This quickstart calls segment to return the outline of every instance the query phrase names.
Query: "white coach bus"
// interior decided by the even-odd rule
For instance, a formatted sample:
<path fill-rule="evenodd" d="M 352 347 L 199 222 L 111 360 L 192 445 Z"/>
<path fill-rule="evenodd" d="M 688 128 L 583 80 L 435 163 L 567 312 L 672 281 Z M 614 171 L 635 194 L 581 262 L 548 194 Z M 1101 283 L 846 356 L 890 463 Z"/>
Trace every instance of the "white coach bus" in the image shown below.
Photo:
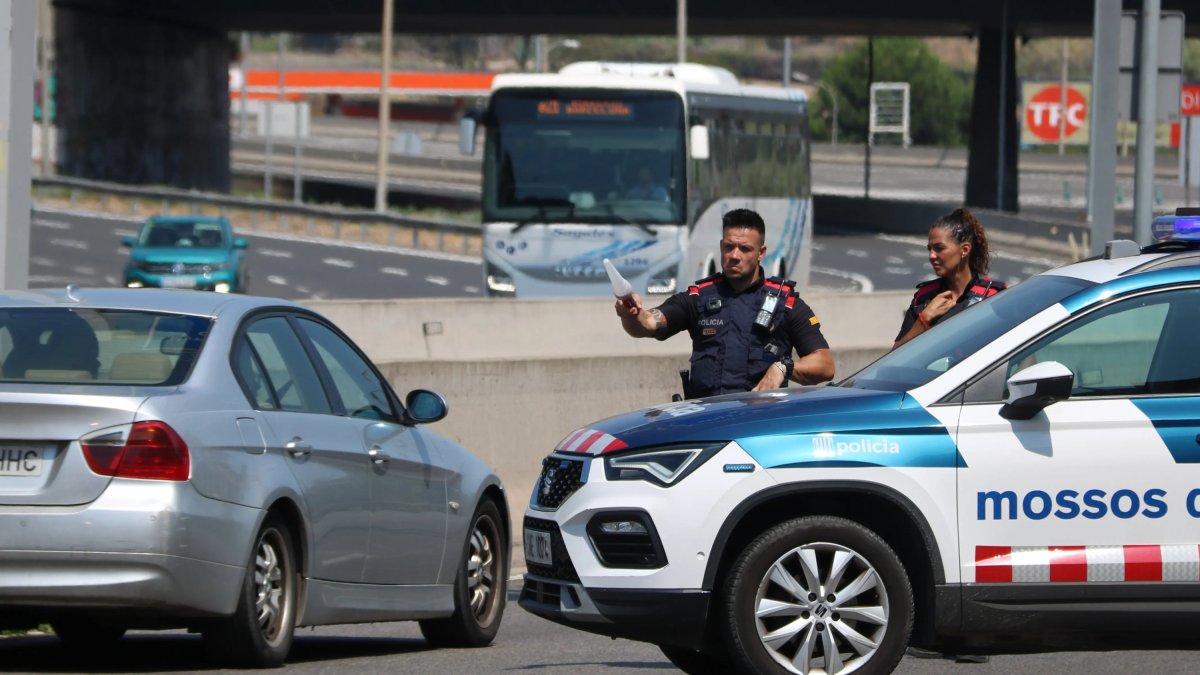
<path fill-rule="evenodd" d="M 485 291 L 490 296 L 531 298 L 601 296 L 612 292 L 601 260 L 609 258 L 642 296 L 676 292 L 696 279 L 718 271 L 722 214 L 743 207 L 757 210 L 766 221 L 768 253 L 763 263 L 767 274 L 790 277 L 806 285 L 810 266 L 812 226 L 810 144 L 805 95 L 799 90 L 743 85 L 726 69 L 694 64 L 632 64 L 585 62 L 568 65 L 556 74 L 517 74 L 496 76 L 486 110 L 463 120 L 459 145 L 465 154 L 474 154 L 477 119 L 487 129 L 482 169 L 483 258 Z"/>

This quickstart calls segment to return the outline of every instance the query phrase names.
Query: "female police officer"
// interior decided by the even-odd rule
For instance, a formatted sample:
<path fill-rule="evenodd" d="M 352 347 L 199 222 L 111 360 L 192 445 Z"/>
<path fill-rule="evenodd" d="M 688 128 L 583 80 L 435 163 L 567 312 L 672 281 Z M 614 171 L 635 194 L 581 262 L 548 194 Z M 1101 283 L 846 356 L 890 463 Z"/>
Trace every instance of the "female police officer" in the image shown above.
<path fill-rule="evenodd" d="M 618 299 L 616 309 L 625 331 L 631 336 L 664 339 L 688 329 L 693 341 L 690 376 L 684 385 L 686 398 L 785 387 L 788 378 L 803 384 L 816 384 L 833 378 L 834 362 L 815 315 L 794 291 L 794 281 L 766 277 L 760 263 L 765 253 L 765 225 L 760 215 L 748 209 L 735 209 L 723 215 L 720 247 L 722 272 L 697 282 L 686 292 L 675 294 L 658 307 L 642 312 L 640 297 L 634 294 L 629 305 Z M 792 360 L 793 348 L 800 358 Z"/>
<path fill-rule="evenodd" d="M 984 276 L 990 265 L 990 256 L 987 239 L 982 225 L 966 208 L 959 208 L 935 221 L 929 230 L 927 247 L 930 265 L 938 278 L 918 284 L 914 295 L 894 344 L 893 349 L 963 309 L 1006 288 L 1004 283 Z"/>

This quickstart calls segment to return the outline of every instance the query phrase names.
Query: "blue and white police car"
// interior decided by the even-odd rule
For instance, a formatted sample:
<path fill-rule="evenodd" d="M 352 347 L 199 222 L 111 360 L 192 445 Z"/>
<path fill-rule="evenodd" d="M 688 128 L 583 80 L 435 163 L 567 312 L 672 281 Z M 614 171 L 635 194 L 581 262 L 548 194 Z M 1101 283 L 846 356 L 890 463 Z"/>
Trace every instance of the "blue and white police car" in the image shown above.
<path fill-rule="evenodd" d="M 1200 218 L 1168 217 L 1153 223 L 1160 242 L 1142 249 L 1132 241 L 1110 241 L 1103 256 L 1039 274 L 935 327 L 837 385 L 730 395 L 663 405 L 596 422 L 568 436 L 547 459 L 523 521 L 527 572 L 519 604 L 537 615 L 586 631 L 655 643 L 685 672 L 823 673 L 892 671 L 909 645 L 957 654 L 1080 649 L 1195 648 L 1200 600 Z"/>

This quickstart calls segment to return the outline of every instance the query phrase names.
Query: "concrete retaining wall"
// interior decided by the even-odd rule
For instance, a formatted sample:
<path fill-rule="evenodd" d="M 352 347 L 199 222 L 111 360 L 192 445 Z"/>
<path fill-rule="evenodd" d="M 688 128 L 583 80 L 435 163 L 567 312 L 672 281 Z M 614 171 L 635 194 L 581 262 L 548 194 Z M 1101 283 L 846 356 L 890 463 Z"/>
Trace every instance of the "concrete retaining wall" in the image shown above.
<path fill-rule="evenodd" d="M 669 402 L 680 389 L 678 370 L 686 365 L 691 346 L 685 335 L 664 342 L 631 339 L 622 331 L 608 299 L 579 301 L 427 300 L 355 301 L 311 301 L 307 304 L 336 322 L 375 360 L 400 396 L 415 388 L 433 389 L 446 396 L 451 414 L 430 429 L 467 447 L 496 470 L 508 488 L 515 533 L 543 459 L 566 434 L 593 421 L 635 409 Z M 823 323 L 823 330 L 834 351 L 838 378 L 847 376 L 881 355 L 891 344 L 910 294 L 904 291 L 868 294 L 818 294 L 805 297 Z"/>

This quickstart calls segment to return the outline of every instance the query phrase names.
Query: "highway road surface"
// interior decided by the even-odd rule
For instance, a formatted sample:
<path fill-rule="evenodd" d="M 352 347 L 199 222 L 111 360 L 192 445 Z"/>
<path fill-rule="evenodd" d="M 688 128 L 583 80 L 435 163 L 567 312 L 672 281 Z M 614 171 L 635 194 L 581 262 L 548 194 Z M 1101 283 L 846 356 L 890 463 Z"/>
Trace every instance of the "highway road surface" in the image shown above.
<path fill-rule="evenodd" d="M 424 675 L 500 674 L 551 675 L 650 675 L 678 672 L 653 645 L 592 635 L 545 621 L 522 610 L 510 599 L 496 643 L 485 649 L 431 649 L 424 641 L 415 622 L 386 623 L 299 629 L 290 660 L 281 671 L 293 675 L 416 673 Z M 200 637 L 180 631 L 130 633 L 112 650 L 68 650 L 52 635 L 38 634 L 0 639 L 0 672 L 63 673 L 171 673 L 178 675 L 215 672 L 203 658 Z M 1155 652 L 1065 653 L 993 657 L 986 663 L 957 663 L 953 660 L 906 657 L 895 672 L 901 675 L 997 675 L 1015 673 L 1053 673 L 1057 675 L 1096 675 L 1152 672 L 1169 674 L 1195 672 L 1195 653 L 1159 651 Z"/>
<path fill-rule="evenodd" d="M 429 252 L 335 240 L 238 231 L 250 244 L 247 253 L 250 293 L 291 299 L 468 297 L 482 295 L 481 263 L 477 257 Z M 133 217 L 34 209 L 31 232 L 30 287 L 57 287 L 72 283 L 82 286 L 120 286 L 127 252 L 120 244 L 122 237 L 135 235 L 141 220 Z M 923 280 L 931 278 L 922 238 L 871 234 L 820 226 L 814 239 L 813 272 L 808 289 L 862 292 L 911 288 Z M 993 262 L 993 276 L 1010 284 L 1062 262 L 1039 254 L 998 250 Z"/>

